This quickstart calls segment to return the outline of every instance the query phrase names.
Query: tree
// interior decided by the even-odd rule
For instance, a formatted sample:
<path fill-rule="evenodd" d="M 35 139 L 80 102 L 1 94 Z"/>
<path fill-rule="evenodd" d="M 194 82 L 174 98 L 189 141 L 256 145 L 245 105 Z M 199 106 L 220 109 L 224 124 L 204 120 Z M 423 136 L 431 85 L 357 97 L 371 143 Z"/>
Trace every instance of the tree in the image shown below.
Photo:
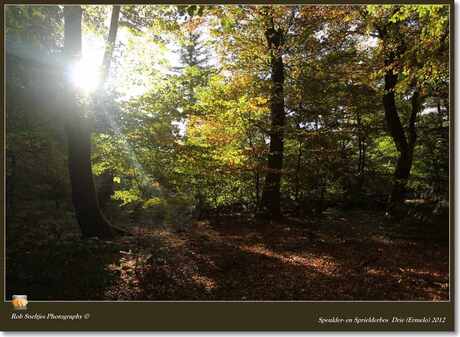
<path fill-rule="evenodd" d="M 284 33 L 280 27 L 276 27 L 274 21 L 273 13 L 269 12 L 267 16 L 267 25 L 265 29 L 265 34 L 267 42 L 271 72 L 270 114 L 270 118 L 271 124 L 269 134 L 270 138 L 267 171 L 262 197 L 262 209 L 267 212 L 270 216 L 279 217 L 281 213 L 280 204 L 280 195 L 281 177 L 283 165 L 283 149 L 285 118 L 284 93 L 284 78 L 283 47 Z"/>
<path fill-rule="evenodd" d="M 109 30 L 102 65 L 102 72 L 97 93 L 97 95 L 104 96 L 104 86 L 108 77 L 114 49 L 115 49 L 116 40 L 120 11 L 120 6 L 114 4 L 112 11 Z M 109 168 L 101 175 L 101 184 L 98 193 L 98 199 L 101 209 L 105 209 L 107 203 L 113 194 L 114 190 L 114 181 L 113 183 L 114 175 L 113 170 Z M 109 125 L 106 129 L 110 129 Z M 110 124 L 106 122 L 105 124 Z"/>
<path fill-rule="evenodd" d="M 120 231 L 112 226 L 101 212 L 96 192 L 92 173 L 91 156 L 91 131 L 89 122 L 79 104 L 77 94 L 70 84 L 66 84 L 65 101 L 68 107 L 68 116 L 66 126 L 65 125 L 68 145 L 68 158 L 69 172 L 72 190 L 72 198 L 76 215 L 83 237 L 91 237 L 96 236 L 102 238 L 111 238 Z M 64 54 L 67 66 L 72 64 L 81 56 L 82 34 L 81 28 L 82 10 L 80 6 L 64 6 L 64 13 L 65 26 L 64 33 Z"/>
<path fill-rule="evenodd" d="M 118 26 L 120 11 L 120 5 L 114 5 L 112 11 L 110 24 L 104 56 L 102 68 L 102 74 L 100 84 L 102 88 L 108 76 L 109 71 L 113 53 L 115 47 L 117 34 L 118 30 Z"/>
<path fill-rule="evenodd" d="M 399 31 L 399 24 L 388 22 L 382 27 L 378 27 L 379 36 L 383 43 L 384 63 L 385 69 L 383 103 L 387 128 L 400 154 L 395 168 L 393 188 L 391 194 L 389 202 L 390 204 L 389 208 L 392 209 L 399 205 L 403 202 L 405 187 L 410 174 L 413 150 L 415 143 L 414 130 L 415 122 L 415 118 L 411 118 L 411 138 L 408 142 L 402 123 L 398 114 L 395 97 L 395 90 L 398 79 L 398 72 L 396 62 L 401 60 L 406 48 L 404 38 Z M 416 95 L 414 99 L 419 99 Z"/>
<path fill-rule="evenodd" d="M 404 202 L 405 193 L 412 166 L 415 146 L 417 137 L 416 124 L 417 117 L 422 108 L 422 100 L 426 98 L 428 91 L 433 91 L 433 78 L 429 80 L 421 76 L 426 65 L 437 63 L 436 59 L 445 47 L 444 40 L 448 29 L 440 16 L 440 6 L 388 6 L 377 8 L 369 5 L 368 11 L 372 14 L 368 17 L 374 27 L 382 44 L 381 49 L 383 60 L 383 77 L 384 81 L 383 104 L 387 128 L 399 153 L 395 168 L 393 186 L 389 199 L 388 208 L 390 212 L 397 211 Z M 410 112 L 407 121 L 407 127 L 404 127 L 397 105 L 397 92 L 405 92 L 409 96 Z M 427 53 L 424 47 L 428 36 L 431 46 L 438 39 L 442 42 L 436 51 Z M 431 27 L 438 17 L 441 27 Z M 418 61 L 423 54 L 423 60 L 422 64 Z M 426 21 L 427 15 L 431 19 Z"/>

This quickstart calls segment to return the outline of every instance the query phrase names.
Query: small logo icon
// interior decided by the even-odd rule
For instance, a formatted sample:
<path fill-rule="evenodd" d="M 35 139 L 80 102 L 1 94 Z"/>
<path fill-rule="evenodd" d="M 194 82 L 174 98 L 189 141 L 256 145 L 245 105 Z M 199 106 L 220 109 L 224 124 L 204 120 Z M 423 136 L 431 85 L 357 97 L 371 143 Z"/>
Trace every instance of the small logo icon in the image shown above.
<path fill-rule="evenodd" d="M 15 310 L 26 310 L 27 308 L 28 301 L 27 299 L 27 295 L 14 295 L 12 296 L 12 300 L 11 302 Z"/>

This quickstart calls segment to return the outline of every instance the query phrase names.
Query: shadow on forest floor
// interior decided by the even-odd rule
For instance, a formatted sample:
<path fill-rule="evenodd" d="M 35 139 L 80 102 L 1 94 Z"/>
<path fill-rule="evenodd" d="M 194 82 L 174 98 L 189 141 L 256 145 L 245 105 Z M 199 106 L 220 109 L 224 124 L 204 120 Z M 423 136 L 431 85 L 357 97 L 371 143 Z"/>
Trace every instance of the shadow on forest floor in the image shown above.
<path fill-rule="evenodd" d="M 305 221 L 293 218 L 271 223 L 259 223 L 244 215 L 224 216 L 194 223 L 190 230 L 179 232 L 168 229 L 139 226 L 132 228 L 135 236 L 121 238 L 115 241 L 79 240 L 76 231 L 58 240 L 38 240 L 36 234 L 45 230 L 37 226 L 20 237 L 8 236 L 9 244 L 7 266 L 7 296 L 20 293 L 29 295 L 30 299 L 77 300 L 308 300 L 447 300 L 449 296 L 449 246 L 445 236 L 435 238 L 431 233 L 437 231 L 432 229 L 424 237 L 419 227 L 409 232 L 407 227 L 386 223 L 382 213 L 363 211 L 331 211 L 323 216 Z"/>

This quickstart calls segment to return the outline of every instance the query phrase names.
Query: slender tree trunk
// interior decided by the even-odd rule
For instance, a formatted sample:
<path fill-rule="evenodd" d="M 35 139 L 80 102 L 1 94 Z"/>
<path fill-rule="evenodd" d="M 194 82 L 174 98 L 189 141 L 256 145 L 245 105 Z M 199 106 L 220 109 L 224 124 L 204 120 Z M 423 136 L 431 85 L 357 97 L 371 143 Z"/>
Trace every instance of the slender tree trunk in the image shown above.
<path fill-rule="evenodd" d="M 119 17 L 120 13 L 120 5 L 114 5 L 112 10 L 110 27 L 105 50 L 104 54 L 102 72 L 101 87 L 104 84 L 108 76 L 109 71 L 113 53 L 115 47 L 118 28 Z"/>
<path fill-rule="evenodd" d="M 361 171 L 359 185 L 360 191 L 361 191 L 364 185 L 365 181 L 366 163 L 366 143 L 363 139 L 362 144 L 362 156 Z"/>
<path fill-rule="evenodd" d="M 294 190 L 295 196 L 294 196 L 297 207 L 298 209 L 300 205 L 299 195 L 300 197 L 300 173 L 302 161 L 303 152 L 302 150 L 303 146 L 303 142 L 301 137 L 299 137 L 298 142 L 298 148 L 297 159 L 295 175 L 295 192 Z M 298 129 L 300 129 L 300 127 L 298 124 Z"/>
<path fill-rule="evenodd" d="M 413 94 L 411 100 L 411 108 L 412 106 L 408 129 L 408 143 L 410 151 L 413 153 L 417 137 L 416 128 L 416 120 L 417 116 L 421 109 L 421 100 L 419 92 L 416 90 Z"/>
<path fill-rule="evenodd" d="M 259 167 L 257 167 L 254 178 L 255 180 L 255 191 L 256 211 L 260 205 L 260 178 Z"/>
<path fill-rule="evenodd" d="M 102 73 L 99 88 L 99 95 L 103 95 L 103 91 L 104 85 L 108 77 L 109 72 L 116 41 L 120 11 L 120 5 L 114 5 L 112 11 L 109 32 L 105 49 L 102 67 Z M 113 181 L 114 175 L 113 169 L 109 168 L 101 174 L 101 185 L 98 191 L 98 199 L 102 210 L 105 210 L 105 208 L 115 190 Z M 110 125 L 110 122 L 105 124 Z"/>
<path fill-rule="evenodd" d="M 72 192 L 72 198 L 77 218 L 83 237 L 91 237 L 96 236 L 102 238 L 109 238 L 114 236 L 115 232 L 101 212 L 96 195 L 91 166 L 91 132 L 83 113 L 78 103 L 75 92 L 68 83 L 66 104 L 70 107 L 65 127 L 68 141 L 68 161 Z M 71 64 L 81 56 L 81 25 L 82 11 L 80 6 L 64 6 L 65 25 L 64 38 L 64 51 L 67 62 Z"/>
<path fill-rule="evenodd" d="M 280 207 L 280 195 L 281 173 L 283 162 L 283 145 L 285 118 L 284 103 L 284 66 L 282 58 L 282 32 L 274 27 L 273 17 L 270 26 L 265 32 L 268 44 L 270 55 L 272 88 L 271 89 L 271 100 L 270 104 L 271 114 L 270 145 L 268 159 L 268 164 L 264 187 L 262 195 L 262 209 L 264 213 L 273 217 L 279 217 L 281 212 Z"/>
<path fill-rule="evenodd" d="M 364 167 L 365 161 L 364 163 L 365 153 L 365 145 L 363 137 L 361 118 L 361 115 L 359 111 L 357 113 L 357 118 L 358 140 L 358 148 L 359 152 L 358 159 L 358 179 L 356 189 L 353 193 L 361 193 L 362 188 L 363 184 L 364 174 Z"/>
<path fill-rule="evenodd" d="M 249 130 L 247 135 L 249 143 L 249 145 L 252 151 L 252 155 L 255 161 L 255 168 L 253 173 L 254 175 L 254 184 L 255 204 L 255 209 L 258 210 L 260 205 L 260 179 L 259 166 L 257 160 L 257 154 L 253 140 L 252 134 Z"/>

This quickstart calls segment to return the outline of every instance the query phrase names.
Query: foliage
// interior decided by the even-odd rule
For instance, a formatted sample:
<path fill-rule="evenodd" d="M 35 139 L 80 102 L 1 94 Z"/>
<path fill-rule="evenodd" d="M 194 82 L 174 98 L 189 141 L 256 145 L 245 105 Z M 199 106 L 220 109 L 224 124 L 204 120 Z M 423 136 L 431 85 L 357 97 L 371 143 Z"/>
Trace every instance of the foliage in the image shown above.
<path fill-rule="evenodd" d="M 167 231 L 169 236 L 201 226 L 203 220 L 209 220 L 224 232 L 220 225 L 233 226 L 232 220 L 242 221 L 238 235 L 249 229 L 260 209 L 269 151 L 272 89 L 270 55 L 266 33 L 271 24 L 282 33 L 281 55 L 284 67 L 284 110 L 286 117 L 284 129 L 281 204 L 284 216 L 303 220 L 329 215 L 338 209 L 358 208 L 379 211 L 384 208 L 394 177 L 399 151 L 387 129 L 382 98 L 386 94 L 384 78 L 390 69 L 397 75 L 394 97 L 403 131 L 407 135 L 413 109 L 411 98 L 419 91 L 421 108 L 415 118 L 416 140 L 405 198 L 412 207 L 409 218 L 422 224 L 447 221 L 442 216 L 449 201 L 449 121 L 452 108 L 449 104 L 449 5 L 405 5 L 333 6 L 311 5 L 275 6 L 223 5 L 122 5 L 110 75 L 104 89 L 92 93 L 78 92 L 69 79 L 69 66 L 62 59 L 64 26 L 62 6 L 5 5 L 6 69 L 6 141 L 8 222 L 11 229 L 28 231 L 24 218 L 41 214 L 41 207 L 56 217 L 52 220 L 69 232 L 74 225 L 64 121 L 71 112 L 59 98 L 63 88 L 73 88 L 80 99 L 78 104 L 91 131 L 92 169 L 99 191 L 108 181 L 111 188 L 106 214 L 113 222 L 132 229 L 144 226 L 151 231 Z M 111 8 L 104 5 L 84 5 L 83 40 L 90 49 L 105 44 Z M 182 276 L 146 262 L 149 258 L 145 254 L 146 274 L 135 282 L 147 282 L 156 271 L 168 280 L 179 278 L 178 292 L 185 285 L 195 290 L 188 297 L 213 298 L 213 291 L 203 292 L 203 288 Z M 297 262 L 288 262 L 292 254 L 282 241 L 283 254 L 254 245 L 245 237 L 247 260 L 252 261 L 256 253 L 283 261 L 283 268 L 295 274 L 304 271 Z M 417 298 L 444 298 L 446 289 L 430 295 L 427 287 L 418 284 Z M 225 232 L 217 245 L 228 239 L 227 247 L 234 255 L 238 240 Z M 179 255 L 177 260 L 193 264 L 183 275 L 197 276 L 193 268 L 200 261 Z M 356 294 L 350 289 L 336 289 L 341 298 L 364 298 L 367 294 Z M 398 286 L 403 298 L 409 298 L 410 280 L 401 278 L 402 285 Z M 101 250 L 80 242 L 77 251 L 81 255 Z M 325 236 L 340 246 L 343 242 L 326 230 Z M 332 273 L 326 260 L 321 262 L 321 273 Z M 357 270 L 349 259 L 343 272 Z M 373 298 L 381 298 L 387 289 L 382 285 L 382 292 L 372 293 Z M 389 262 L 387 258 L 385 285 L 389 284 Z M 272 268 L 280 266 L 266 262 L 261 271 Z M 303 249 L 308 254 L 319 253 L 317 248 Z M 212 237 L 212 231 L 207 228 L 202 235 Z M 305 235 L 305 229 L 297 228 L 294 233 Z M 353 219 L 348 218 L 344 226 L 353 226 Z M 426 203 L 430 216 L 422 215 Z M 375 240 L 370 229 L 365 237 Z M 364 217 L 373 223 L 374 218 L 366 213 Z M 259 285 L 257 280 L 249 278 L 248 283 Z M 281 224 L 274 224 L 278 231 L 284 231 Z M 132 260 L 128 257 L 115 270 Z M 99 260 L 115 258 L 110 253 Z M 163 244 L 173 250 L 171 240 Z M 175 297 L 165 290 L 164 298 Z M 340 227 L 335 216 L 334 230 Z M 18 258 L 18 252 L 13 249 L 12 256 Z M 212 246 L 219 255 L 223 251 Z M 227 287 L 229 281 L 219 279 Z"/>

